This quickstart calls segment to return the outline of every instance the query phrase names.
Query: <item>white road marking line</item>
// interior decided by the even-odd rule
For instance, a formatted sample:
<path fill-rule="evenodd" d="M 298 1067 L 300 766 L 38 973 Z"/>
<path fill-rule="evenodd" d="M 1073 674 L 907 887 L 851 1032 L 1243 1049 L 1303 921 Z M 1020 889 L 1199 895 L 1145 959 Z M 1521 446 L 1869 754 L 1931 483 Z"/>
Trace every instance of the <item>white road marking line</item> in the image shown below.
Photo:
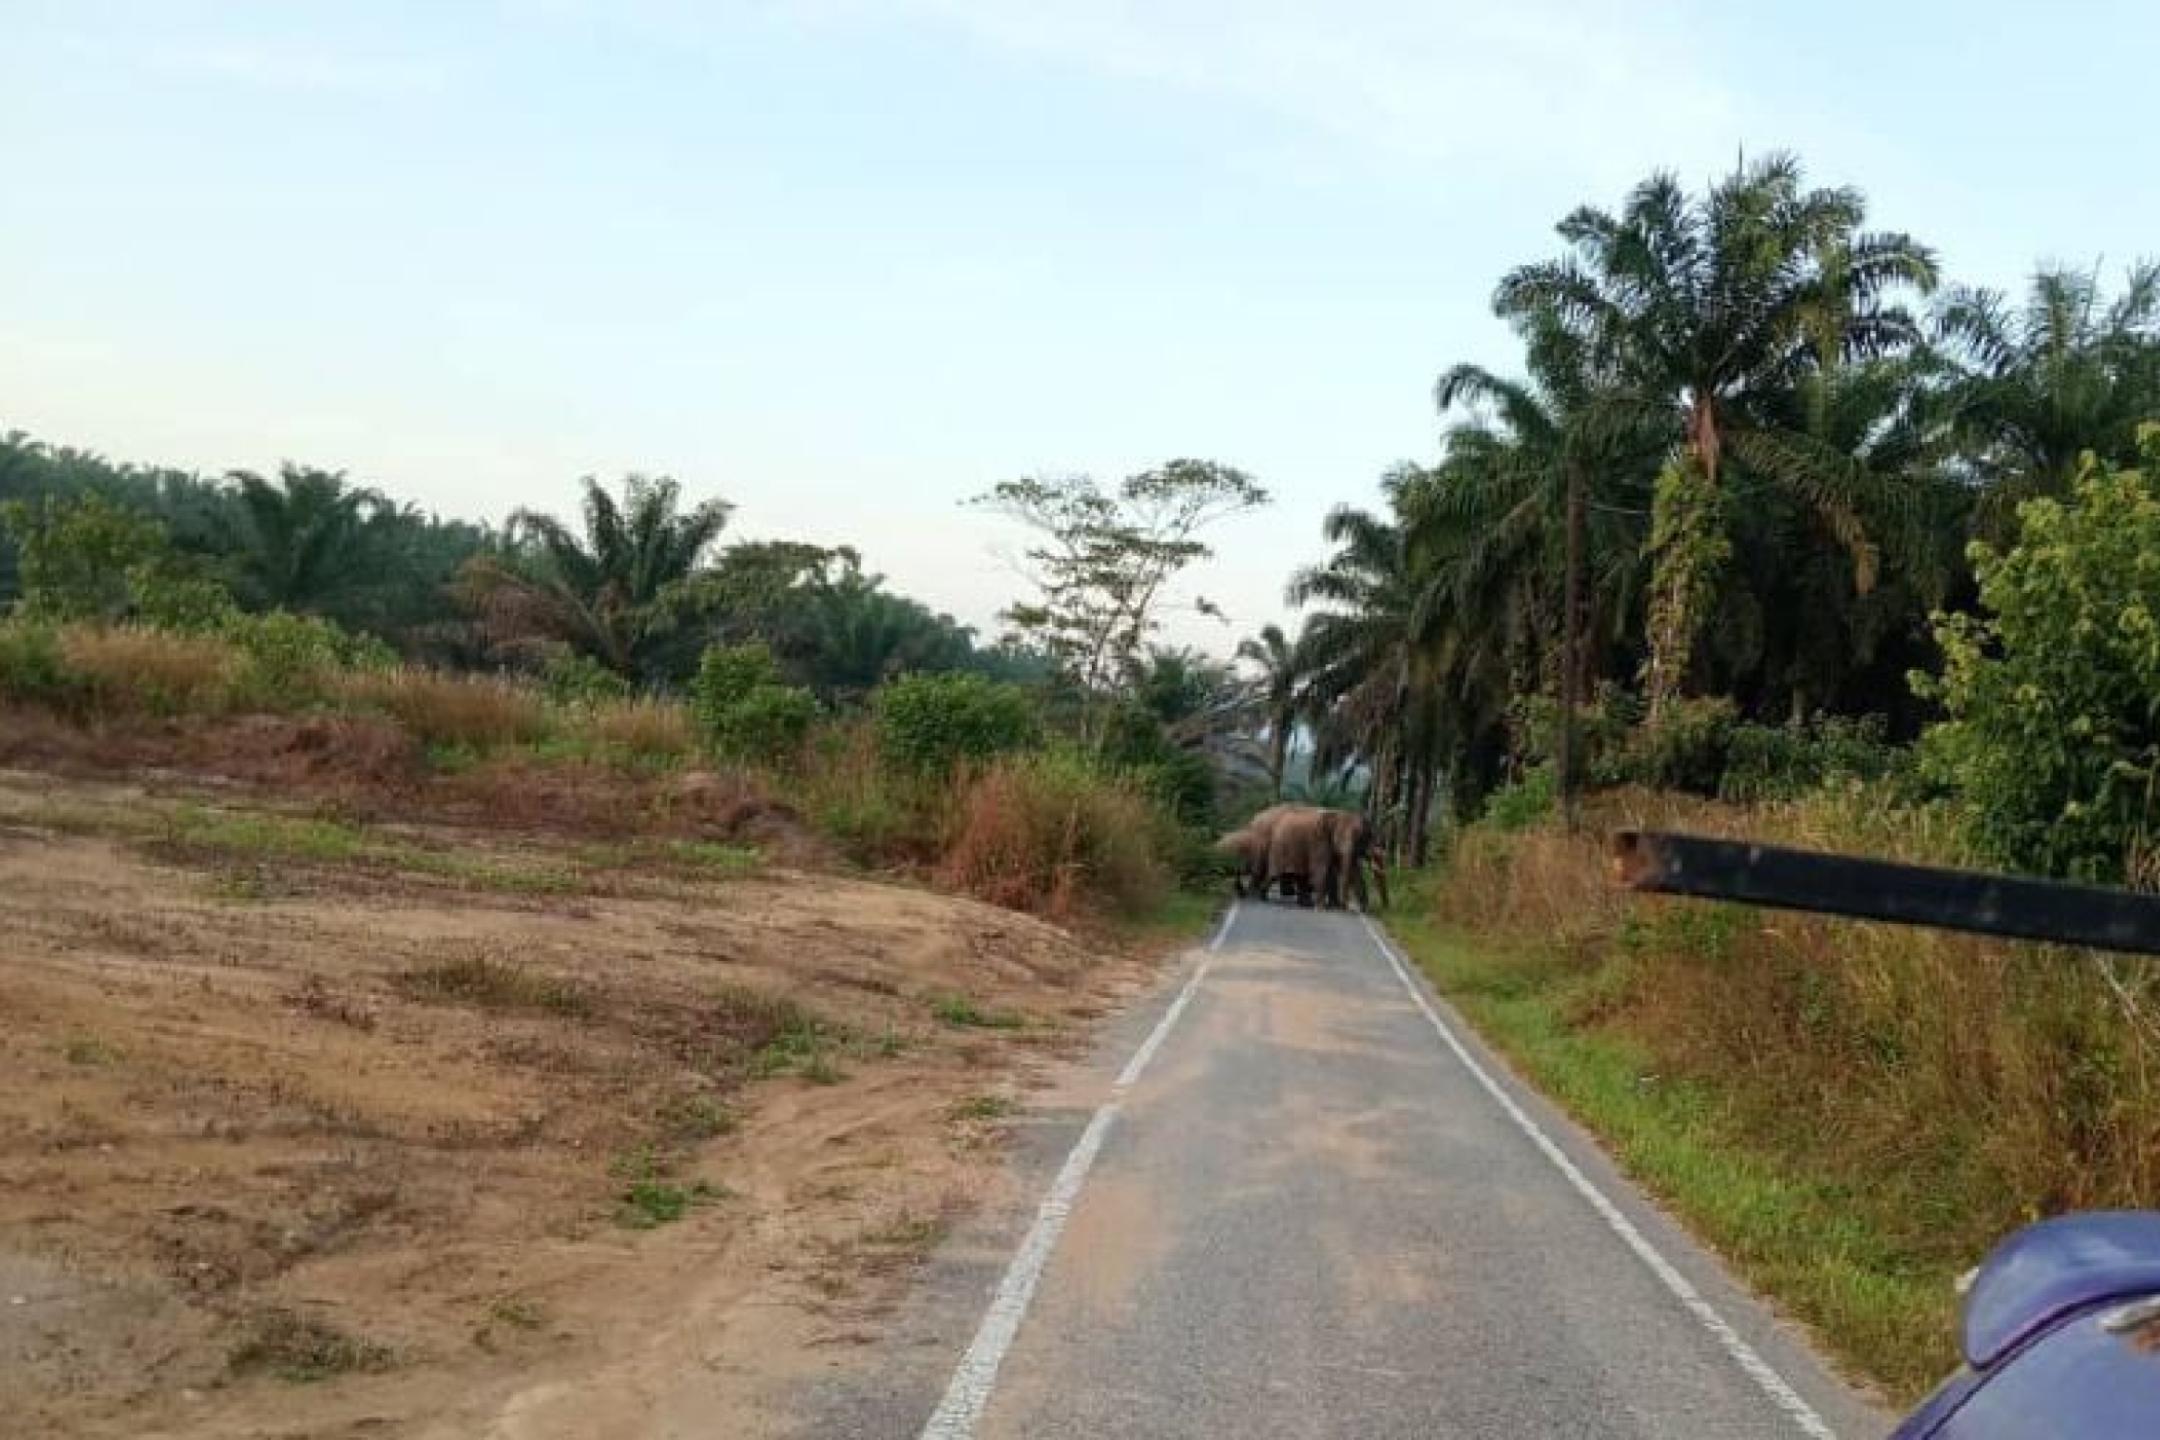
<path fill-rule="evenodd" d="M 957 1366 L 939 1406 L 921 1432 L 921 1440 L 969 1440 L 990 1399 L 998 1371 L 1026 1313 L 1036 1287 L 1126 1095 L 1141 1076 L 1192 1000 L 1237 917 L 1240 905 L 1234 900 L 1208 945 L 1206 953 L 1160 1020 L 1113 1081 L 1111 1097 L 1099 1107 L 1062 1165 L 1002 1279 L 970 1345 Z"/>
<path fill-rule="evenodd" d="M 1811 1440 L 1838 1440 L 1834 1431 L 1767 1361 L 1723 1317 L 1519 1105 L 1473 1055 L 1427 1000 L 1391 943 L 1368 916 L 1364 927 L 1432 1028 L 1477 1081 L 1638 1258 L 1770 1399 Z"/>

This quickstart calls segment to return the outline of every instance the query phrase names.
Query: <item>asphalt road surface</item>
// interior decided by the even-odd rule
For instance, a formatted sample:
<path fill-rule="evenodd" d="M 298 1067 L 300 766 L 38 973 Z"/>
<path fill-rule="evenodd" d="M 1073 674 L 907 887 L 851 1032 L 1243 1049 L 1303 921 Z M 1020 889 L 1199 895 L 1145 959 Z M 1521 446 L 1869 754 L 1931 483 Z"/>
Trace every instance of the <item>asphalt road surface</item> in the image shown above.
<path fill-rule="evenodd" d="M 1163 996 L 1111 1039 L 1097 1083 L 1039 1119 L 1021 1164 L 1027 1203 L 955 1237 L 880 1351 L 804 1397 L 805 1434 L 964 1440 L 1334 1437 L 1875 1437 L 1888 1424 L 1615 1172 L 1579 1130 L 1519 1083 L 1359 918 L 1246 902 Z"/>

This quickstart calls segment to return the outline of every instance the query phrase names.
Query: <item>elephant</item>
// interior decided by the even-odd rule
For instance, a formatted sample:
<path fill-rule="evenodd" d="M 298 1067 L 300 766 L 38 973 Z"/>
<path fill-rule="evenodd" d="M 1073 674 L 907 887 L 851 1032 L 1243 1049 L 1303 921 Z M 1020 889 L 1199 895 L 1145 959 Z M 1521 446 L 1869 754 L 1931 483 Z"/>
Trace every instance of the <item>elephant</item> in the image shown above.
<path fill-rule="evenodd" d="M 1335 890 L 1337 859 L 1335 827 L 1329 812 L 1310 807 L 1285 807 L 1269 828 L 1268 880 L 1281 882 L 1287 893 L 1293 893 L 1302 908 L 1311 908 L 1316 904 L 1339 904 Z"/>
<path fill-rule="evenodd" d="M 1241 862 L 1235 885 L 1238 895 L 1265 898 L 1270 890 L 1273 877 L 1269 861 L 1272 831 L 1277 821 L 1285 815 L 1305 807 L 1277 803 L 1255 814 L 1244 826 L 1221 837 L 1216 844 L 1217 851 L 1234 856 Z"/>
<path fill-rule="evenodd" d="M 1336 872 L 1337 890 L 1333 903 L 1340 906 L 1345 888 L 1360 910 L 1369 912 L 1372 908 L 1367 888 L 1368 870 L 1383 908 L 1391 904 L 1385 859 L 1376 846 L 1374 828 L 1366 815 L 1347 812 L 1327 812 L 1336 817 L 1333 827 L 1336 852 Z"/>
<path fill-rule="evenodd" d="M 1288 807 L 1269 827 L 1269 879 L 1279 879 L 1295 893 L 1301 907 L 1343 908 L 1346 891 L 1362 910 L 1372 908 L 1366 878 L 1369 870 L 1383 904 L 1390 901 L 1384 864 L 1375 848 L 1372 823 L 1362 814 L 1309 807 Z"/>
<path fill-rule="evenodd" d="M 1238 866 L 1233 878 L 1234 892 L 1241 898 L 1249 894 L 1249 886 L 1256 893 L 1264 894 L 1268 876 L 1268 838 L 1265 830 L 1249 825 L 1223 835 L 1216 843 L 1217 851 L 1235 859 Z"/>

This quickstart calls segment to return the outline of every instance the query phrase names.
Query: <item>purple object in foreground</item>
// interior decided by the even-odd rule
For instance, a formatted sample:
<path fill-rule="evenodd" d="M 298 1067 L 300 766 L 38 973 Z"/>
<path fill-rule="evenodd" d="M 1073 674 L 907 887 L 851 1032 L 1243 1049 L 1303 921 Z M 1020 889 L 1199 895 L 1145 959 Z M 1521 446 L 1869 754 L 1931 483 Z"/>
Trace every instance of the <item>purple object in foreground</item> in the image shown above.
<path fill-rule="evenodd" d="M 1965 1363 L 1894 1433 L 1891 1440 L 2160 1440 L 2160 1212 L 2126 1211 L 2079 1214 L 2042 1222 L 2018 1232 L 1998 1246 L 1979 1269 L 1963 1306 L 1959 1344 Z"/>

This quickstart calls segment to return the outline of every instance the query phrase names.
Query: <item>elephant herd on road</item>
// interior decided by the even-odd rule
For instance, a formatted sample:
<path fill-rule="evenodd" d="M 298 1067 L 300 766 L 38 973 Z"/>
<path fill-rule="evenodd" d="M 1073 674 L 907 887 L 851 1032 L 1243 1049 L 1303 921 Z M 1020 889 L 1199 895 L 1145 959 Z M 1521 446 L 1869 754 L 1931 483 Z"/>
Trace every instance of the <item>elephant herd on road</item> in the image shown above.
<path fill-rule="evenodd" d="M 1278 804 L 1256 814 L 1245 826 L 1221 837 L 1216 848 L 1236 860 L 1236 893 L 1264 898 L 1278 885 L 1302 907 L 1343 908 L 1346 894 L 1363 910 L 1372 909 L 1367 889 L 1368 871 L 1383 905 L 1389 901 L 1385 863 L 1374 843 L 1373 825 L 1361 814 L 1304 805 Z"/>

